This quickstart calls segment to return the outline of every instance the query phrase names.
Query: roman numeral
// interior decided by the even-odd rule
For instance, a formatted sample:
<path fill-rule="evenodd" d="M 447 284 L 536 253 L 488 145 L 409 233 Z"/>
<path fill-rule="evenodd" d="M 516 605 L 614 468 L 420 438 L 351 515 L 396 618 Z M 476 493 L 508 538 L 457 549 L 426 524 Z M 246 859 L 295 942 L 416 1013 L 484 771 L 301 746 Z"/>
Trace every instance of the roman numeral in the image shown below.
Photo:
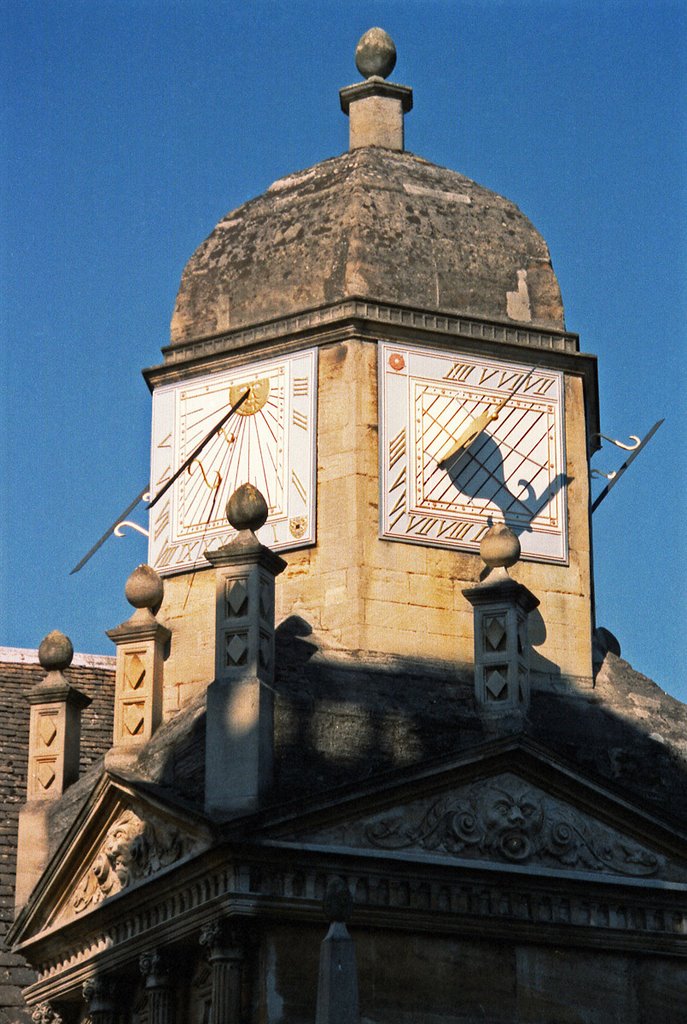
<path fill-rule="evenodd" d="M 180 562 L 190 561 L 195 562 L 200 554 L 200 547 L 203 542 L 194 541 L 181 543 L 183 544 L 179 546 L 177 561 Z"/>
<path fill-rule="evenodd" d="M 309 381 L 307 377 L 294 377 L 292 384 L 292 394 L 295 396 L 308 396 L 309 392 Z"/>
<path fill-rule="evenodd" d="M 404 457 L 406 453 L 406 431 L 403 427 L 396 436 L 390 441 L 389 448 L 389 469 L 392 469 L 400 459 Z"/>
<path fill-rule="evenodd" d="M 393 507 L 389 513 L 389 527 L 393 528 L 403 516 L 406 511 L 406 489 L 404 488 Z"/>
<path fill-rule="evenodd" d="M 480 377 L 478 383 L 483 384 L 494 378 L 499 372 L 497 369 L 492 369 L 483 367 L 480 373 Z"/>
<path fill-rule="evenodd" d="M 157 445 L 157 449 L 164 448 L 171 448 L 171 439 L 172 435 L 170 431 Z"/>
<path fill-rule="evenodd" d="M 523 373 L 516 371 L 505 371 L 501 371 L 498 387 L 502 388 L 507 387 L 511 390 L 513 390 L 521 383 L 525 376 Z"/>
<path fill-rule="evenodd" d="M 410 514 L 407 527 L 407 531 L 422 536 L 428 535 L 436 524 L 440 522 L 439 517 L 425 516 Z"/>
<path fill-rule="evenodd" d="M 294 469 L 292 469 L 291 477 L 292 479 L 292 483 L 296 491 L 305 504 L 307 500 L 307 495 L 305 487 Z"/>
<path fill-rule="evenodd" d="M 532 377 L 524 390 L 533 392 L 540 395 L 546 394 L 554 382 L 553 379 L 546 377 L 539 376 L 537 377 Z"/>
<path fill-rule="evenodd" d="M 467 381 L 474 368 L 473 364 L 454 363 L 449 371 L 445 374 L 443 379 L 448 380 L 455 380 L 461 382 Z"/>
<path fill-rule="evenodd" d="M 404 465 L 393 483 L 389 486 L 389 491 L 392 492 L 398 488 L 398 487 L 403 486 L 405 492 L 406 478 L 406 466 Z"/>
<path fill-rule="evenodd" d="M 159 478 L 156 482 L 155 487 L 156 492 L 170 479 L 171 475 L 171 463 L 163 470 Z"/>
<path fill-rule="evenodd" d="M 156 560 L 156 568 L 165 568 L 172 560 L 177 550 L 175 546 L 167 544 Z"/>
<path fill-rule="evenodd" d="M 154 541 L 157 541 L 162 534 L 168 527 L 170 518 L 170 503 L 168 500 L 163 507 L 159 509 L 156 518 L 153 536 Z"/>
<path fill-rule="evenodd" d="M 308 415 L 294 409 L 292 413 L 292 421 L 295 427 L 299 427 L 307 431 L 308 427 Z"/>

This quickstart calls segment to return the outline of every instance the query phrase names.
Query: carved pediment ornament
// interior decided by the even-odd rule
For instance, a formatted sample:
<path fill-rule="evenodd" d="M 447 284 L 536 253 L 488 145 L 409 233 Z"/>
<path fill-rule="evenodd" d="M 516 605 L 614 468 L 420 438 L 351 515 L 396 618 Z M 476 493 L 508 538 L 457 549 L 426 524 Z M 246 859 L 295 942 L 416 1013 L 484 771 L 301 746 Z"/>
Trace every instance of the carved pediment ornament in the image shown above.
<path fill-rule="evenodd" d="M 62 1024 L 62 1018 L 57 1012 L 53 1010 L 49 1003 L 44 1002 L 34 1008 L 31 1017 L 31 1021 L 35 1024 Z"/>
<path fill-rule="evenodd" d="M 131 809 L 122 812 L 109 829 L 92 863 L 83 876 L 71 901 L 74 911 L 80 913 L 121 891 L 134 882 L 152 875 L 179 859 L 189 848 L 189 842 L 174 826 L 150 819 L 144 821 Z"/>
<path fill-rule="evenodd" d="M 434 802 L 419 820 L 409 821 L 406 815 L 386 818 L 365 826 L 365 836 L 372 845 L 384 849 L 416 848 L 472 856 L 485 856 L 511 863 L 535 862 L 572 868 L 613 872 L 628 876 L 648 876 L 656 874 L 660 866 L 659 858 L 648 850 L 595 822 L 590 822 L 572 808 L 563 805 L 513 776 L 505 776 L 473 785 L 465 797 L 450 794 Z"/>

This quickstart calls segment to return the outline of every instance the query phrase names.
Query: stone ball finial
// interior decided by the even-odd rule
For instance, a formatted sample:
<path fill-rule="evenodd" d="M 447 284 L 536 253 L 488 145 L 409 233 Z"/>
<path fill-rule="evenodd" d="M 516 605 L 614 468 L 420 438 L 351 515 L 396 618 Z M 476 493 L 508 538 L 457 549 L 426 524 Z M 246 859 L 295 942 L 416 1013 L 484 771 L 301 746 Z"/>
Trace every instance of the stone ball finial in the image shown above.
<path fill-rule="evenodd" d="M 349 890 L 343 879 L 334 879 L 328 884 L 323 903 L 325 916 L 329 922 L 346 922 L 350 919 L 353 908 L 353 900 Z"/>
<path fill-rule="evenodd" d="M 155 609 L 159 607 L 162 601 L 164 590 L 163 581 L 156 571 L 150 566 L 146 564 L 140 564 L 129 576 L 125 585 L 125 595 L 128 602 L 136 609 L 144 608 Z"/>
<path fill-rule="evenodd" d="M 268 513 L 268 505 L 261 492 L 253 484 L 245 483 L 234 491 L 228 500 L 226 508 L 227 519 L 232 527 L 238 531 L 250 530 L 255 532 L 263 526 L 267 519 Z"/>
<path fill-rule="evenodd" d="M 396 49 L 393 40 L 384 30 L 378 27 L 372 27 L 362 36 L 357 45 L 355 53 L 355 60 L 358 71 L 366 78 L 378 76 L 386 79 L 392 71 L 396 63 Z"/>
<path fill-rule="evenodd" d="M 488 531 L 483 538 L 480 545 L 480 556 L 490 570 L 498 567 L 507 568 L 513 565 L 519 560 L 521 552 L 521 545 L 515 533 L 504 523 L 496 523 Z"/>
<path fill-rule="evenodd" d="M 72 661 L 74 653 L 73 646 L 69 638 L 63 633 L 57 630 L 53 630 L 42 640 L 38 650 L 39 663 L 47 672 L 56 671 L 61 672 L 68 668 Z"/>

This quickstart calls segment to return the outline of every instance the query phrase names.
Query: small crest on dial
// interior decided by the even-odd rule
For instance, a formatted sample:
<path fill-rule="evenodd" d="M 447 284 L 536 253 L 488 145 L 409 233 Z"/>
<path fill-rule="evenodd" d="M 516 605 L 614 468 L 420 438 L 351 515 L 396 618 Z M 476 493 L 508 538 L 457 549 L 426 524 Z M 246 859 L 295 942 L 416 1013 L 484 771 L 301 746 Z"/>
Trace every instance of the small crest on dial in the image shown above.
<path fill-rule="evenodd" d="M 307 527 L 307 516 L 295 516 L 290 519 L 289 526 L 290 531 L 293 537 L 297 539 L 305 535 Z"/>

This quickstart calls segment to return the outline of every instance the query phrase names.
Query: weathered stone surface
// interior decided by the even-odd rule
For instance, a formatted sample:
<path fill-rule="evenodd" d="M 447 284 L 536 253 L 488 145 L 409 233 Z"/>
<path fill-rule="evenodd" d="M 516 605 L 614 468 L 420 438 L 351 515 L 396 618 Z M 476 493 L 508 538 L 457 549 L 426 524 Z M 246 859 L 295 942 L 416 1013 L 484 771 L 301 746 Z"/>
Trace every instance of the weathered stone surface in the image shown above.
<path fill-rule="evenodd" d="M 183 273 L 171 327 L 172 344 L 210 335 L 355 296 L 419 307 L 558 329 L 565 327 L 560 293 L 544 239 L 514 204 L 457 173 L 432 164 L 412 154 L 364 147 L 275 182 L 264 194 L 228 214 L 192 256 Z M 528 303 L 509 303 L 508 293 L 527 290 Z"/>

